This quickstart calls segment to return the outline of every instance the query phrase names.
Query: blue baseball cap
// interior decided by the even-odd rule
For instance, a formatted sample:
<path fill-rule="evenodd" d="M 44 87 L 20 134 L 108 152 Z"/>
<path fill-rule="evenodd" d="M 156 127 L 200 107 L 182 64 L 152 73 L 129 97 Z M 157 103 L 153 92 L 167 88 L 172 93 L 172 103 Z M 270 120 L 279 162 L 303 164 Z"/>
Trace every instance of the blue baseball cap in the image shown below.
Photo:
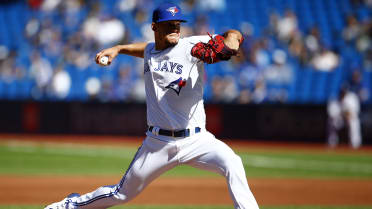
<path fill-rule="evenodd" d="M 154 10 L 152 18 L 152 22 L 157 23 L 166 21 L 177 20 L 182 22 L 186 22 L 186 21 L 183 17 L 182 13 L 181 12 L 181 8 L 178 6 L 174 4 L 168 3 L 164 3 L 159 6 Z"/>

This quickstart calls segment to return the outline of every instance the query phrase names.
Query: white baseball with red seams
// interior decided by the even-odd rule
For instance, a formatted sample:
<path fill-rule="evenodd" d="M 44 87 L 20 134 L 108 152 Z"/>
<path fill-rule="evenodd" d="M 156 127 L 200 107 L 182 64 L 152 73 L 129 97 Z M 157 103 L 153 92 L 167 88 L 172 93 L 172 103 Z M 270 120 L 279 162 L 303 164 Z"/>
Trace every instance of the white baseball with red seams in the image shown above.
<path fill-rule="evenodd" d="M 144 55 L 144 73 L 147 101 L 147 115 L 148 125 L 153 127 L 151 131 L 147 131 L 147 136 L 138 150 L 126 173 L 119 183 L 115 185 L 101 187 L 90 193 L 69 199 L 67 208 L 105 208 L 119 204 L 125 203 L 137 196 L 146 186 L 163 173 L 179 165 L 188 165 L 193 167 L 218 173 L 226 178 L 229 191 L 235 207 L 240 209 L 257 209 L 258 206 L 254 197 L 249 188 L 241 158 L 229 147 L 223 142 L 217 139 L 205 129 L 206 120 L 203 101 L 204 69 L 204 64 L 196 58 L 191 56 L 190 52 L 193 45 L 200 41 L 208 42 L 209 36 L 195 36 L 181 39 L 176 46 L 160 51 L 155 50 L 154 43 L 148 43 Z M 190 130 L 189 136 L 181 137 L 176 137 L 161 135 L 161 129 L 174 131 L 188 129 Z"/>

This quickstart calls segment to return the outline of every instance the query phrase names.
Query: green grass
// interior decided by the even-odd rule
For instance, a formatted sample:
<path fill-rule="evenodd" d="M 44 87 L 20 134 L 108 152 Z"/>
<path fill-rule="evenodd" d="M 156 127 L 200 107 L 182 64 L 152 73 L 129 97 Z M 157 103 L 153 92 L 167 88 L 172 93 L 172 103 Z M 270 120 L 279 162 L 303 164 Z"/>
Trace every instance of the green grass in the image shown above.
<path fill-rule="evenodd" d="M 314 177 L 319 178 L 338 177 L 361 178 L 372 178 L 372 154 L 359 154 L 355 155 L 336 153 L 329 153 L 325 152 L 321 153 L 299 152 L 295 150 L 285 150 L 283 151 L 268 152 L 256 151 L 258 152 L 253 151 L 249 153 L 237 153 L 242 157 L 248 176 L 273 177 Z"/>
<path fill-rule="evenodd" d="M 170 206 L 166 205 L 146 206 L 126 205 L 128 206 L 120 206 L 112 207 L 112 209 L 233 209 L 233 207 L 231 206 L 199 206 L 192 205 L 194 206 L 176 205 Z M 261 209 L 372 209 L 372 206 L 262 206 Z M 6 205 L 0 205 L 0 209 L 39 209 L 43 207 L 41 206 L 26 206 Z"/>
<path fill-rule="evenodd" d="M 131 161 L 137 149 L 136 147 L 121 147 L 90 145 L 81 145 L 50 143 L 39 143 L 12 141 L 12 142 L 0 144 L 0 174 L 41 175 L 77 175 L 81 174 L 88 175 L 119 175 L 124 173 Z M 347 178 L 372 178 L 372 154 L 361 153 L 355 154 L 328 152 L 316 152 L 292 150 L 283 150 L 267 151 L 251 149 L 248 151 L 241 151 L 237 152 L 242 158 L 246 171 L 247 177 L 295 177 L 318 178 L 334 178 L 338 177 Z M 164 174 L 174 176 L 202 176 L 217 175 L 212 173 L 192 168 L 188 166 L 180 166 Z"/>

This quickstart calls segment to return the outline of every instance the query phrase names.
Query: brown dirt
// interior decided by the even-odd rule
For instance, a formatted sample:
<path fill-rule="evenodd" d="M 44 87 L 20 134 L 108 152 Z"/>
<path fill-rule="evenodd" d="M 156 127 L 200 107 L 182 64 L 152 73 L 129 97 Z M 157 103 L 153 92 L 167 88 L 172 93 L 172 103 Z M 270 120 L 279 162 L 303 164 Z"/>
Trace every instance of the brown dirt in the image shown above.
<path fill-rule="evenodd" d="M 254 178 L 248 179 L 251 189 L 260 205 L 372 205 L 372 179 L 279 179 Z M 93 190 L 100 186 L 114 184 L 120 180 L 121 176 L 20 176 L 0 175 L 0 204 L 39 204 L 43 205 L 62 199 L 71 192 L 85 193 Z M 224 179 L 220 177 L 181 178 L 169 177 L 162 177 L 156 180 L 129 204 L 179 204 L 220 205 L 232 205 Z M 111 137 L 97 137 L 85 136 L 81 137 L 61 136 L 40 136 L 0 135 L 0 143 L 16 140 L 21 141 L 32 141 L 37 143 L 52 142 L 57 142 L 100 144 L 108 145 L 127 144 L 138 146 L 141 142 L 139 138 Z M 257 142 L 250 143 L 242 142 L 236 144 L 228 142 L 230 146 L 242 149 L 253 147 L 266 149 L 276 149 L 280 148 L 289 149 L 293 148 L 323 152 L 328 150 L 322 145 L 311 145 L 272 143 L 267 145 Z M 358 151 L 351 150 L 346 147 L 342 147 L 331 151 L 355 153 L 371 152 L 371 146 Z"/>
<path fill-rule="evenodd" d="M 339 180 L 299 179 L 249 179 L 250 186 L 259 204 L 266 205 L 372 205 L 372 199 L 369 197 L 372 192 L 372 181 L 368 180 Z M 0 176 L 0 204 L 45 204 L 60 200 L 71 192 L 85 193 L 94 190 L 100 186 L 113 184 L 120 180 L 120 176 L 7 176 Z M 229 197 L 226 184 L 223 178 L 216 177 L 210 178 L 184 178 L 162 177 L 156 180 L 129 204 L 188 204 L 211 205 L 229 205 L 233 204 Z"/>

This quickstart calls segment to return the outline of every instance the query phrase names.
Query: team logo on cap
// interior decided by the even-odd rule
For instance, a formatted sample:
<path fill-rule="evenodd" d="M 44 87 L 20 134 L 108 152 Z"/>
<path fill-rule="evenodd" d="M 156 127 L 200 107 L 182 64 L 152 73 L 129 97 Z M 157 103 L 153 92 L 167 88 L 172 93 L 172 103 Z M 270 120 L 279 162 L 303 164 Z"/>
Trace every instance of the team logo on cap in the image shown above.
<path fill-rule="evenodd" d="M 165 88 L 171 89 L 175 91 L 177 94 L 178 96 L 180 92 L 183 86 L 184 87 L 186 84 L 186 79 L 182 79 L 182 77 L 180 77 L 180 78 L 172 82 L 167 86 Z"/>
<path fill-rule="evenodd" d="M 178 8 L 176 7 L 171 7 L 166 10 L 167 11 L 169 12 L 173 15 L 171 16 L 175 16 L 175 14 L 179 12 Z"/>

